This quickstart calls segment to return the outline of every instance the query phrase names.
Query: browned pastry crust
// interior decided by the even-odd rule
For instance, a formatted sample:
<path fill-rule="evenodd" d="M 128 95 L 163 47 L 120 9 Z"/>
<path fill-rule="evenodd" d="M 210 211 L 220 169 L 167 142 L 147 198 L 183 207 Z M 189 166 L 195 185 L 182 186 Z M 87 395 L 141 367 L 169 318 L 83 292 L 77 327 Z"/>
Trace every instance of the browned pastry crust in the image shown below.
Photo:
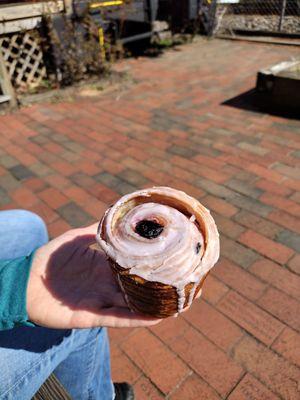
<path fill-rule="evenodd" d="M 176 290 L 173 286 L 167 285 L 157 282 L 148 281 L 139 276 L 130 274 L 128 270 L 121 267 L 111 259 L 108 259 L 113 271 L 113 272 L 121 287 L 129 307 L 134 310 L 142 313 L 146 315 L 161 319 L 175 315 L 178 310 L 178 295 Z M 193 283 L 190 283 L 185 286 L 185 299 L 184 308 L 188 305 L 190 293 L 194 285 Z M 204 282 L 208 274 L 202 278 L 195 291 L 193 299 L 196 297 Z"/>

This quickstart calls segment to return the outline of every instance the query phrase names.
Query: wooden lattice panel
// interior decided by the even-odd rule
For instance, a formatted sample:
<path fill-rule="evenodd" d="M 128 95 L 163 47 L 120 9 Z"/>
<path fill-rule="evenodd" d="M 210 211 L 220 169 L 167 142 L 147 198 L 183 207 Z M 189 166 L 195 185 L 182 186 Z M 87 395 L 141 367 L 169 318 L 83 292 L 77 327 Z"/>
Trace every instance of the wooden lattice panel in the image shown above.
<path fill-rule="evenodd" d="M 2 51 L 6 66 L 12 83 L 15 88 L 21 91 L 24 91 L 39 86 L 42 80 L 46 78 L 47 75 L 45 66 L 43 60 L 43 54 L 40 43 L 38 32 L 34 31 L 29 31 L 24 33 L 17 33 L 12 35 L 0 37 L 0 48 Z"/>

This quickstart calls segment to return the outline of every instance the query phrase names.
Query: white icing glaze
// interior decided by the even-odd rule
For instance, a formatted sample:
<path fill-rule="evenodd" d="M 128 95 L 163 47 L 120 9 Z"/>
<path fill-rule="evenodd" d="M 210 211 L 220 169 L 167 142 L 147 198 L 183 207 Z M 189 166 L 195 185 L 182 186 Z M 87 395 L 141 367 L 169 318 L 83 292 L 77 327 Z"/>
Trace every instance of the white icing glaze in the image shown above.
<path fill-rule="evenodd" d="M 190 218 L 191 223 L 192 222 L 195 222 L 196 220 L 195 214 L 194 216 L 193 214 Z"/>
<path fill-rule="evenodd" d="M 188 302 L 187 307 L 189 307 L 192 303 L 196 289 L 197 289 L 198 283 L 194 283 L 194 284 L 191 290 L 190 290 Z"/>
<path fill-rule="evenodd" d="M 173 284 L 185 279 L 187 274 L 198 266 L 201 261 L 201 252 L 196 253 L 197 242 L 203 247 L 203 238 L 201 233 L 194 223 L 193 223 L 183 214 L 174 208 L 164 205 L 152 203 L 147 203 L 136 206 L 125 215 L 115 226 L 114 232 L 111 243 L 116 254 L 116 262 L 124 268 L 129 268 L 131 274 L 135 274 L 149 281 L 156 281 L 167 284 Z M 162 232 L 158 237 L 151 240 L 143 237 L 136 233 L 135 228 L 138 222 L 144 220 L 152 220 L 155 219 L 163 222 L 164 228 Z"/>
<path fill-rule="evenodd" d="M 154 281 L 173 286 L 178 292 L 178 312 L 182 311 L 185 301 L 184 287 L 189 283 L 195 283 L 189 296 L 189 306 L 192 301 L 197 285 L 218 260 L 219 254 L 219 236 L 215 223 L 208 210 L 197 201 L 183 192 L 165 187 L 155 187 L 135 192 L 125 196 L 106 212 L 99 226 L 97 237 L 97 241 L 107 255 L 123 268 L 129 269 L 130 273 L 137 275 L 149 281 Z M 151 239 L 144 238 L 135 232 L 135 227 L 138 222 L 143 220 L 156 220 L 164 225 L 163 231 L 157 238 Z M 199 253 L 196 250 L 198 242 L 201 246 Z"/>
<path fill-rule="evenodd" d="M 185 295 L 185 289 L 183 288 L 175 288 L 177 289 L 178 301 L 178 307 L 177 309 L 178 313 L 182 312 L 182 310 L 183 310 L 186 298 Z"/>

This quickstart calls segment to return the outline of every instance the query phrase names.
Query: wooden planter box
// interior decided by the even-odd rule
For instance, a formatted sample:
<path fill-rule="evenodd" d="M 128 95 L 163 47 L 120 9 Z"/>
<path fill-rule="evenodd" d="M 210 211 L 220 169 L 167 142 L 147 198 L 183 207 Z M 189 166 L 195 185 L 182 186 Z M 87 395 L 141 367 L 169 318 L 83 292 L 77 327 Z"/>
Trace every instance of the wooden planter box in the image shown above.
<path fill-rule="evenodd" d="M 283 62 L 279 64 L 275 65 L 270 68 L 259 71 L 257 77 L 256 89 L 263 97 L 265 103 L 285 109 L 293 111 L 299 111 L 300 116 L 300 60 L 296 61 Z"/>

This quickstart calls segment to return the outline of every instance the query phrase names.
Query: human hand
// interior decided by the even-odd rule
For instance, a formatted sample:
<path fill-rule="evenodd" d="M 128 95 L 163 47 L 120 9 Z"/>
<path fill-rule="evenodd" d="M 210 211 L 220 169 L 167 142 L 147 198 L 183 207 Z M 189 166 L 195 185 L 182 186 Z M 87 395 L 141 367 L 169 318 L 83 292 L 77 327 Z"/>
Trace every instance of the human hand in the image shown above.
<path fill-rule="evenodd" d="M 65 329 L 80 328 L 88 328 L 101 326 L 112 327 L 128 327 L 149 326 L 158 323 L 158 319 L 150 318 L 130 310 L 125 302 L 121 291 L 112 274 L 111 269 L 103 253 L 90 247 L 94 242 L 98 223 L 86 228 L 71 230 L 51 241 L 37 250 L 33 259 L 27 290 L 27 310 L 30 320 L 39 325 L 51 328 Z"/>

